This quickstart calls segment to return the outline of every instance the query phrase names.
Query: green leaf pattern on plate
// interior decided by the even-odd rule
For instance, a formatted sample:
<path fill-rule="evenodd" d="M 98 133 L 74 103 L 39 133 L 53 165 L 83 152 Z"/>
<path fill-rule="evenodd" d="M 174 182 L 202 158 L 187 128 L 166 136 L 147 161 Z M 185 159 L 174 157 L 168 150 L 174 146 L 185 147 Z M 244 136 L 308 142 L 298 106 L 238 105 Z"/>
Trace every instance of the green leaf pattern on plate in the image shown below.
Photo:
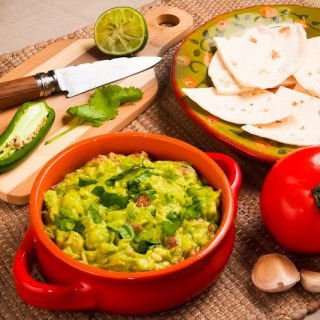
<path fill-rule="evenodd" d="M 298 147 L 280 143 L 248 134 L 241 129 L 241 126 L 220 120 L 205 111 L 194 103 L 183 94 L 180 89 L 188 87 L 208 87 L 213 86 L 210 78 L 207 73 L 208 66 L 213 55 L 216 50 L 213 38 L 216 37 L 229 36 L 239 34 L 252 27 L 260 24 L 283 23 L 301 23 L 306 29 L 308 38 L 320 35 L 319 9 L 309 7 L 276 5 L 274 6 L 257 6 L 235 11 L 221 15 L 209 21 L 196 30 L 190 35 L 185 40 L 179 48 L 174 59 L 172 74 L 172 81 L 177 95 L 182 101 L 183 107 L 203 126 L 214 136 L 254 157 L 270 162 L 276 161 Z"/>

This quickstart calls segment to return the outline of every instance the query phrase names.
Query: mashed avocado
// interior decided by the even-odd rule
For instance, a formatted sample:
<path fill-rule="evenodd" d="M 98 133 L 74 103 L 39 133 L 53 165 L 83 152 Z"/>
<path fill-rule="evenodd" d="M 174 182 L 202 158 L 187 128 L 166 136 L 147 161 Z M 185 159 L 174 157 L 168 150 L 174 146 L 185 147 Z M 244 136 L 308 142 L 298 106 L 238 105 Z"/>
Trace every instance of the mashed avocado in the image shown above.
<path fill-rule="evenodd" d="M 220 217 L 219 207 L 221 190 L 216 191 L 202 181 L 189 163 L 176 161 L 151 161 L 145 152 L 128 156 L 117 154 L 102 155 L 90 161 L 81 168 L 69 174 L 57 185 L 45 193 L 44 200 L 43 220 L 49 236 L 61 250 L 70 256 L 84 263 L 104 269 L 116 271 L 145 271 L 159 269 L 178 263 L 198 251 L 209 242 L 216 232 Z"/>

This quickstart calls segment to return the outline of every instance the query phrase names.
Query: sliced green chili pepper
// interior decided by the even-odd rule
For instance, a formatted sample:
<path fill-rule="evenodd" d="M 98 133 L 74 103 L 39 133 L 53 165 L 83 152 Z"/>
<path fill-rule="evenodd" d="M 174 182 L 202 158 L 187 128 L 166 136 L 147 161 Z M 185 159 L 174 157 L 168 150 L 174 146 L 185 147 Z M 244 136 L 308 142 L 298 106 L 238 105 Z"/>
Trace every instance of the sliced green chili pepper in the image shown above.
<path fill-rule="evenodd" d="M 0 136 L 0 172 L 4 172 L 9 170 L 16 166 L 40 143 L 51 127 L 55 117 L 55 113 L 53 109 L 48 106 L 44 101 L 39 101 L 37 102 L 28 102 L 23 104 L 18 110 L 13 117 L 7 128 L 5 130 Z"/>

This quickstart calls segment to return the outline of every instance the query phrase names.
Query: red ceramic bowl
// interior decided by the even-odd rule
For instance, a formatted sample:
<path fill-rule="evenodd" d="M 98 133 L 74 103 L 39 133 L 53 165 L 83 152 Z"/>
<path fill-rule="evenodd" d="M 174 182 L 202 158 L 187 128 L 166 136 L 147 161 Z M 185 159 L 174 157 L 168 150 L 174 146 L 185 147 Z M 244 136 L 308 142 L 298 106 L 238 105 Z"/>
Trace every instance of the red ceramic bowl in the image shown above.
<path fill-rule="evenodd" d="M 14 260 L 13 272 L 16 289 L 21 298 L 31 305 L 51 309 L 76 310 L 101 310 L 114 313 L 129 314 L 140 314 L 161 311 L 181 304 L 194 297 L 209 286 L 225 267 L 234 246 L 238 191 L 241 183 L 241 172 L 235 161 L 226 155 L 214 153 L 205 153 L 186 143 L 169 137 L 151 134 L 135 133 L 115 133 L 92 138 L 75 144 L 67 148 L 47 163 L 39 174 L 33 186 L 30 197 L 30 224 L 27 232 Z M 66 174 L 75 170 L 100 154 L 117 153 L 130 154 L 145 150 L 153 159 L 184 160 L 191 162 L 198 172 L 216 189 L 222 189 L 222 221 L 214 239 L 200 251 L 182 262 L 164 269 L 155 271 L 127 273 L 107 271 L 86 265 L 73 259 L 60 250 L 48 237 L 42 223 L 41 215 L 44 192 L 63 179 Z M 39 282 L 30 276 L 31 266 L 36 262 L 47 283 Z"/>

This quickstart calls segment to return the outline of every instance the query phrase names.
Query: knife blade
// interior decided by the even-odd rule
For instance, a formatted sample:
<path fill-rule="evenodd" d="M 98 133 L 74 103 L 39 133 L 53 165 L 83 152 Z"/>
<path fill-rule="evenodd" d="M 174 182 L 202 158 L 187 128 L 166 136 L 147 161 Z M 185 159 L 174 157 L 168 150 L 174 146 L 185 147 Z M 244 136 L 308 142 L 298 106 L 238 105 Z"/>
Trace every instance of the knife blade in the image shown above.
<path fill-rule="evenodd" d="M 55 92 L 68 92 L 67 97 L 69 98 L 97 87 L 122 79 L 150 68 L 157 64 L 163 58 L 156 56 L 145 56 L 143 57 L 125 57 L 99 61 L 61 68 L 49 71 L 44 73 L 42 72 L 31 76 L 0 83 L 0 109 L 2 109 L 25 102 L 48 96 Z"/>

